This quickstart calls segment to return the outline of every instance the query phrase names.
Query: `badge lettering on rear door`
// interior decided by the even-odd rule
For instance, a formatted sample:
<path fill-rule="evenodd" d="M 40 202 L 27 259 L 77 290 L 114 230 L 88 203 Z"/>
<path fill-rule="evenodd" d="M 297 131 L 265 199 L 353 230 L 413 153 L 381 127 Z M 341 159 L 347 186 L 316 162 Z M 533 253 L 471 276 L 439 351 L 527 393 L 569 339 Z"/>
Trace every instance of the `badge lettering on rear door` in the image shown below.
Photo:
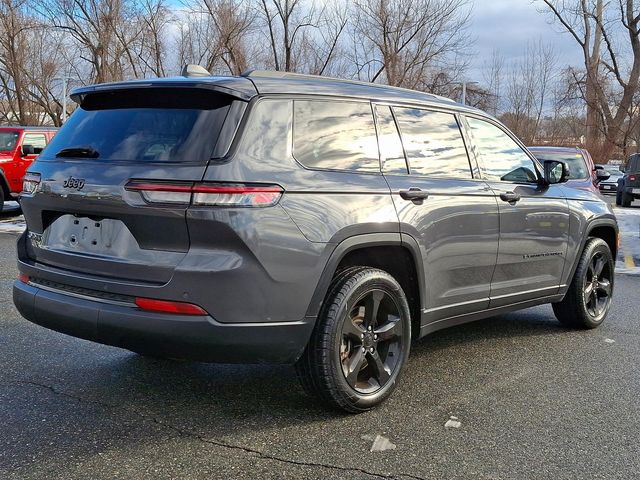
<path fill-rule="evenodd" d="M 84 187 L 85 183 L 85 179 L 79 179 L 71 176 L 63 182 L 63 187 L 66 188 L 81 190 Z"/>

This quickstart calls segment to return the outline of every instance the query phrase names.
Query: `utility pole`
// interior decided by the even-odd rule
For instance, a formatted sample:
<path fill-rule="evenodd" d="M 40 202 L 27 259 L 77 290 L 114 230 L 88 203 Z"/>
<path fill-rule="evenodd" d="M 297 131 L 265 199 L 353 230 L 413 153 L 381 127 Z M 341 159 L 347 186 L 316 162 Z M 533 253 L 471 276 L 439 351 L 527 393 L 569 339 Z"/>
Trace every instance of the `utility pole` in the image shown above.
<path fill-rule="evenodd" d="M 467 86 L 469 84 L 478 84 L 479 82 L 474 81 L 468 82 L 464 81 L 466 82 L 461 82 L 462 86 L 462 94 L 461 103 L 466 106 Z"/>
<path fill-rule="evenodd" d="M 67 81 L 72 79 L 70 76 L 63 75 L 59 77 L 55 77 L 54 80 L 62 80 L 62 112 L 61 119 L 63 125 L 66 122 L 67 116 Z"/>

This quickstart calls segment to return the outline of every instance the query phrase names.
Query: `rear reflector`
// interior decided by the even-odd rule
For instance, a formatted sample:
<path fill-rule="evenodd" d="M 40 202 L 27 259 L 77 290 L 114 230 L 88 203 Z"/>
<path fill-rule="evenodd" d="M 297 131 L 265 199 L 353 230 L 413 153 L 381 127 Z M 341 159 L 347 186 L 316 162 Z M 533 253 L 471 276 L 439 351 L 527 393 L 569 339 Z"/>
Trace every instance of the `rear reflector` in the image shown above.
<path fill-rule="evenodd" d="M 30 278 L 27 274 L 23 273 L 19 273 L 18 280 L 23 283 L 28 284 L 30 280 Z"/>
<path fill-rule="evenodd" d="M 188 183 L 168 183 L 141 181 L 132 181 L 125 185 L 126 190 L 140 192 L 147 203 L 173 204 L 179 204 L 199 206 L 256 207 L 262 207 L 276 205 L 284 190 L 277 185 L 239 184 Z"/>
<path fill-rule="evenodd" d="M 180 314 L 185 315 L 197 315 L 204 316 L 208 315 L 206 311 L 200 307 L 196 305 L 188 303 L 161 300 L 137 297 L 135 300 L 136 305 L 143 310 L 166 313 Z"/>

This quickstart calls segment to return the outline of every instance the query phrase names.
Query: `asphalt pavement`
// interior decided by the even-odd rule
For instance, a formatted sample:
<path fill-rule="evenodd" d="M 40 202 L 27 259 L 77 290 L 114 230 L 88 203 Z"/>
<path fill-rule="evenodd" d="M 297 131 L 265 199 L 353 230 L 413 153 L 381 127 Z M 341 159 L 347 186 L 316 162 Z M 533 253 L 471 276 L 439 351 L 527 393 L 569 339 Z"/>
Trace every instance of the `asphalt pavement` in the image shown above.
<path fill-rule="evenodd" d="M 640 471 L 640 410 L 638 406 L 640 349 L 640 277 L 622 274 L 616 277 L 615 302 L 604 326 L 592 331 L 570 331 L 557 324 L 548 305 L 440 331 L 415 343 L 399 387 L 388 402 L 371 412 L 355 416 L 329 411 L 304 394 L 291 367 L 218 365 L 148 359 L 122 350 L 64 336 L 22 320 L 11 302 L 11 286 L 16 276 L 14 234 L 0 233 L 0 479 L 125 479 L 328 478 L 522 479 L 637 478 Z M 632 232 L 623 242 L 634 248 Z M 385 451 L 370 451 L 373 444 L 382 445 Z"/>

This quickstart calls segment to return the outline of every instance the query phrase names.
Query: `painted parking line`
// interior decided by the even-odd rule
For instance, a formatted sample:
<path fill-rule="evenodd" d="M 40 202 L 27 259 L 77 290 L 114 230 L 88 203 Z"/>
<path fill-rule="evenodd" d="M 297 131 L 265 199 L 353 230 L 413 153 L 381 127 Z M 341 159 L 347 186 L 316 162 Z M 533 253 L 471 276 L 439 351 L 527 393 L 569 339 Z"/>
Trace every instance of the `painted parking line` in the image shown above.
<path fill-rule="evenodd" d="M 626 268 L 636 268 L 636 264 L 634 260 L 633 256 L 629 255 L 625 255 L 624 258 L 624 263 Z"/>

